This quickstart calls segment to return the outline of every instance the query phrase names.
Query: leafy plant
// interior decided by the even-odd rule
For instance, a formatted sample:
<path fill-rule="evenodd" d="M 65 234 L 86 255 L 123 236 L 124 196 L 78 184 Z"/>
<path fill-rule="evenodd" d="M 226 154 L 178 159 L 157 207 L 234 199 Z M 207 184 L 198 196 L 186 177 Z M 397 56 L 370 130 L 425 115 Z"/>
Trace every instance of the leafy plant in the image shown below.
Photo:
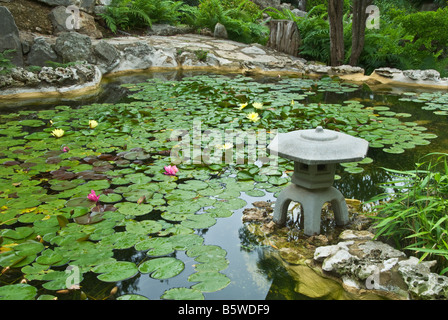
<path fill-rule="evenodd" d="M 11 49 L 0 52 L 0 74 L 6 74 L 10 72 L 12 68 L 16 67 L 14 66 L 16 65 L 12 64 L 10 58 L 6 57 L 9 55 L 10 55 L 16 51 L 15 49 Z"/>
<path fill-rule="evenodd" d="M 198 7 L 185 8 L 185 22 L 190 25 L 198 29 L 207 28 L 213 31 L 215 26 L 218 22 L 225 26 L 230 39 L 246 43 L 250 43 L 257 42 L 263 44 L 267 41 L 269 30 L 266 26 L 262 25 L 257 21 L 261 16 L 261 11 L 254 4 L 247 0 L 228 0 L 224 1 L 216 0 L 201 0 Z"/>
<path fill-rule="evenodd" d="M 400 171 L 385 169 L 398 178 L 383 185 L 387 192 L 371 200 L 373 202 L 382 201 L 374 207 L 372 218 L 378 221 L 375 227 L 376 231 L 376 237 L 384 237 L 393 240 L 397 246 L 416 253 L 420 255 L 420 259 L 435 258 L 439 263 L 440 272 L 445 274 L 448 270 L 448 154 L 433 153 L 426 156 L 436 158 L 432 160 L 418 164 L 413 171 Z M 391 197 L 390 190 L 395 190 L 395 194 Z"/>
<path fill-rule="evenodd" d="M 198 60 L 204 62 L 206 61 L 208 53 L 208 51 L 204 50 L 198 50 L 194 51 L 194 52 Z"/>

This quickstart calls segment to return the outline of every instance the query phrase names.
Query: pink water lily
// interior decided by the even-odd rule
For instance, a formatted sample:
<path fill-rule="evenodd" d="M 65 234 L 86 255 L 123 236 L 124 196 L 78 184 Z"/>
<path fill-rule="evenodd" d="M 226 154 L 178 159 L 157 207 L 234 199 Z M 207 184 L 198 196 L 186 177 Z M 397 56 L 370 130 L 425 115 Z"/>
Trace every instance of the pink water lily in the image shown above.
<path fill-rule="evenodd" d="M 91 190 L 91 193 L 86 197 L 91 201 L 97 202 L 99 201 L 100 195 L 96 195 L 95 191 L 93 190 Z"/>
<path fill-rule="evenodd" d="M 70 149 L 68 147 L 64 146 L 62 149 L 63 152 L 68 152 Z"/>
<path fill-rule="evenodd" d="M 164 167 L 165 171 L 164 174 L 172 176 L 177 175 L 175 174 L 179 171 L 178 168 L 174 165 L 175 166 L 168 165 L 170 166 L 166 166 Z"/>

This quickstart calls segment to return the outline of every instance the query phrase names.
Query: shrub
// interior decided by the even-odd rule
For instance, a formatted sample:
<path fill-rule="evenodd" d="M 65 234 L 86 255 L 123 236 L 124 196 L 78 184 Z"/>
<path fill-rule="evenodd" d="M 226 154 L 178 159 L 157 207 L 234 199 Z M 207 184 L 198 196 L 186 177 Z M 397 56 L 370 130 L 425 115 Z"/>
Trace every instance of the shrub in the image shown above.
<path fill-rule="evenodd" d="M 201 0 L 198 7 L 191 7 L 184 10 L 186 14 L 184 22 L 198 29 L 207 28 L 214 30 L 215 25 L 219 22 L 225 26 L 230 39 L 246 43 L 251 43 L 256 42 L 264 44 L 268 40 L 269 29 L 257 22 L 263 12 L 254 4 L 248 0 Z"/>
<path fill-rule="evenodd" d="M 15 52 L 14 48 L 9 50 L 6 50 L 2 52 L 0 52 L 0 74 L 6 74 L 10 72 L 13 67 L 14 69 L 15 65 L 11 63 L 11 61 L 7 56 Z"/>
<path fill-rule="evenodd" d="M 183 14 L 182 8 L 188 6 L 181 1 L 161 0 L 112 0 L 112 3 L 106 7 L 106 13 L 100 15 L 105 21 L 107 25 L 112 32 L 116 33 L 118 28 L 124 30 L 129 30 L 151 26 L 154 23 L 158 22 L 176 24 L 180 21 Z"/>
<path fill-rule="evenodd" d="M 374 227 L 376 231 L 376 237 L 383 237 L 393 240 L 398 248 L 403 248 L 419 255 L 421 260 L 428 257 L 435 258 L 439 263 L 439 271 L 443 273 L 448 272 L 448 154 L 434 153 L 426 156 L 430 160 L 416 165 L 415 170 L 407 171 L 386 170 L 397 176 L 397 180 L 385 183 L 383 187 L 389 191 L 371 200 L 371 202 L 381 202 L 374 207 L 373 218 L 379 222 Z M 394 194 L 390 195 L 390 190 L 395 190 Z"/>

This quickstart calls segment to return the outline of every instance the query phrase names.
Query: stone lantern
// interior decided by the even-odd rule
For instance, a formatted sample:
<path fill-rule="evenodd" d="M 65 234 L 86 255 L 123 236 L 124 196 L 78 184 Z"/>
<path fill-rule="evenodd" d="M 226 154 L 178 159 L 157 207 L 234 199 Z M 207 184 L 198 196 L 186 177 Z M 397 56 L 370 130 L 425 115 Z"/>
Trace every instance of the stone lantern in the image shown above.
<path fill-rule="evenodd" d="M 343 133 L 325 129 L 319 126 L 315 129 L 294 131 L 289 133 L 281 133 L 277 135 L 267 148 L 271 153 L 294 161 L 294 171 L 290 185 L 280 192 L 275 204 L 273 221 L 279 225 L 285 225 L 289 203 L 292 201 L 299 202 L 302 206 L 304 214 L 304 233 L 309 236 L 320 233 L 321 212 L 323 205 L 327 202 L 331 203 L 337 225 L 344 225 L 348 223 L 348 212 L 345 198 L 340 191 L 333 187 L 336 165 L 339 163 L 360 161 L 366 156 L 368 149 L 368 142 L 363 139 L 353 137 Z"/>

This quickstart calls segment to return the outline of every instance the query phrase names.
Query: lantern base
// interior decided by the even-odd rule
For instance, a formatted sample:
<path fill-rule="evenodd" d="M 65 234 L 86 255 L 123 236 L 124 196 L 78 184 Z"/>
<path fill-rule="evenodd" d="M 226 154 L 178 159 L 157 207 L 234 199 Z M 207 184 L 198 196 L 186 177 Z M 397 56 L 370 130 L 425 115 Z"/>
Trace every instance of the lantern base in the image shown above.
<path fill-rule="evenodd" d="M 323 206 L 326 202 L 330 202 L 332 206 L 336 222 L 336 224 L 340 226 L 348 223 L 348 210 L 345 198 L 340 191 L 333 187 L 310 190 L 293 184 L 291 184 L 281 191 L 275 203 L 273 221 L 279 225 L 284 225 L 286 222 L 288 207 L 291 201 L 298 202 L 302 205 L 304 216 L 304 231 L 305 235 L 310 236 L 320 233 L 321 211 Z"/>

